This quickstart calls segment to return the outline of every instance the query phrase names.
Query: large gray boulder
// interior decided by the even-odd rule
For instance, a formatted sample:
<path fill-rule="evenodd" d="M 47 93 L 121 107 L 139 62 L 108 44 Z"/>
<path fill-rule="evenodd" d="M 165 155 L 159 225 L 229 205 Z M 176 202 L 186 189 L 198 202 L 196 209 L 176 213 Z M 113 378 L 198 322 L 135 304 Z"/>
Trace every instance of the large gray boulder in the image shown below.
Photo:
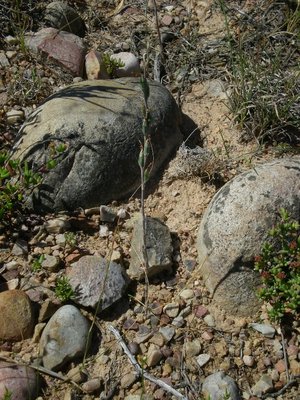
<path fill-rule="evenodd" d="M 29 117 L 20 130 L 20 137 L 15 146 L 15 156 L 31 161 L 36 165 L 42 165 L 57 145 L 63 142 L 67 147 L 57 167 L 46 174 L 43 183 L 33 195 L 33 206 L 40 211 L 49 211 L 67 209 L 71 210 L 80 207 L 88 208 L 130 195 L 140 186 L 140 175 L 138 160 L 142 139 L 143 99 L 139 78 L 122 78 L 114 80 L 85 81 L 67 87 L 50 97 Z M 151 115 L 151 143 L 153 151 L 153 164 L 151 172 L 152 177 L 182 142 L 182 136 L 179 127 L 181 115 L 175 101 L 167 89 L 157 82 L 150 82 L 149 108 Z"/>
<path fill-rule="evenodd" d="M 253 271 L 253 257 L 260 254 L 262 243 L 266 240 L 268 232 L 279 220 L 279 208 L 285 208 L 293 218 L 300 220 L 300 156 L 276 160 L 258 166 L 237 176 L 221 188 L 213 198 L 202 219 L 198 233 L 197 246 L 199 261 L 199 272 L 202 276 L 215 301 L 228 313 L 234 315 L 251 315 L 257 310 L 258 302 L 256 290 L 260 282 L 258 274 Z"/>

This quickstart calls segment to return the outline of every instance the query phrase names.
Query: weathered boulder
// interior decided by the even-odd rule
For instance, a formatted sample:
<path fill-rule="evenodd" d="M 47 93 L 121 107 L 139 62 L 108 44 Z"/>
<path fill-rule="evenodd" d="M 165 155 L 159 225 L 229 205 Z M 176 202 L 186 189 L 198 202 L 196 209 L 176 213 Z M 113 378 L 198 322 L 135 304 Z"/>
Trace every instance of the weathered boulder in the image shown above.
<path fill-rule="evenodd" d="M 33 206 L 40 211 L 74 209 L 79 207 L 88 208 L 130 195 L 140 186 L 140 174 L 138 159 L 142 138 L 143 104 L 142 92 L 139 79 L 135 78 L 122 78 L 114 80 L 85 81 L 67 87 L 51 96 L 48 100 L 32 113 L 20 130 L 20 137 L 15 146 L 15 155 L 32 161 L 37 165 L 42 165 L 53 150 L 53 146 L 64 143 L 67 148 L 56 168 L 45 175 L 44 182 L 33 195 Z M 182 142 L 182 137 L 179 127 L 181 115 L 175 101 L 167 89 L 157 82 L 149 82 L 150 89 L 149 106 L 151 117 L 150 135 L 153 152 L 153 166 L 151 171 L 152 177 Z"/>
<path fill-rule="evenodd" d="M 98 313 L 107 308 L 117 301 L 121 299 L 125 292 L 129 282 L 129 280 L 122 266 L 114 262 L 110 262 L 109 267 L 107 261 L 99 256 L 87 255 L 80 258 L 77 262 L 73 263 L 71 267 L 67 269 L 67 276 L 72 287 L 75 293 L 74 302 L 83 306 L 97 308 L 98 308 Z M 102 303 L 98 305 L 100 298 Z"/>
<path fill-rule="evenodd" d="M 257 166 L 251 170 L 237 176 L 221 188 L 213 198 L 202 219 L 198 233 L 197 246 L 200 267 L 199 272 L 204 278 L 205 283 L 212 294 L 215 301 L 230 314 L 251 315 L 257 310 L 258 301 L 256 290 L 260 282 L 258 274 L 253 271 L 254 256 L 260 254 L 262 243 L 266 240 L 268 232 L 279 219 L 279 208 L 285 208 L 293 218 L 300 220 L 300 156 L 289 158 L 279 159 Z"/>
<path fill-rule="evenodd" d="M 26 293 L 20 290 L 10 290 L 0 293 L 0 340 L 17 341 L 29 338 L 32 335 L 34 326 L 34 316 L 31 305 L 31 301 Z"/>
<path fill-rule="evenodd" d="M 60 308 L 51 318 L 47 324 L 42 334 L 39 346 L 40 348 L 40 356 L 42 357 L 43 365 L 49 369 L 57 370 L 64 366 L 67 363 L 83 355 L 88 342 L 89 322 L 80 312 L 77 308 L 72 305 L 65 305 Z"/>

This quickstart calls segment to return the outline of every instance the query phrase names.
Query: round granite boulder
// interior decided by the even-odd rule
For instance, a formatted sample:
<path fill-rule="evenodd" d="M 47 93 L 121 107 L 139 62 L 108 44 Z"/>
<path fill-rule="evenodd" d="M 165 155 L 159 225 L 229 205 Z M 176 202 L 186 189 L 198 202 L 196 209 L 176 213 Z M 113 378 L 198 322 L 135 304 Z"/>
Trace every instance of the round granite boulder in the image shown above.
<path fill-rule="evenodd" d="M 260 254 L 262 244 L 266 239 L 269 231 L 279 220 L 279 208 L 285 208 L 294 219 L 300 220 L 300 156 L 275 160 L 258 166 L 237 176 L 222 187 L 213 198 L 204 215 L 198 231 L 197 246 L 200 267 L 199 272 L 203 277 L 206 285 L 218 305 L 232 315 L 250 316 L 257 310 L 258 302 L 256 290 L 260 282 L 259 276 L 253 269 L 255 256 Z"/>
<path fill-rule="evenodd" d="M 46 174 L 42 185 L 33 193 L 33 207 L 40 211 L 72 210 L 80 207 L 89 208 L 131 195 L 140 186 L 140 172 L 138 164 L 138 158 L 143 138 L 142 130 L 143 118 L 143 96 L 139 78 L 122 78 L 114 80 L 101 80 L 85 81 L 68 86 L 50 97 L 32 113 L 22 126 L 18 140 L 15 146 L 15 157 L 26 159 L 32 164 L 41 169 L 47 160 L 56 155 L 55 150 L 63 145 L 66 149 L 59 158 L 57 167 Z M 151 119 L 149 132 L 151 139 L 152 156 L 148 162 L 152 162 L 151 177 L 155 174 L 182 142 L 182 136 L 179 127 L 181 115 L 176 103 L 167 89 L 159 83 L 149 81 L 150 90 L 149 105 Z"/>

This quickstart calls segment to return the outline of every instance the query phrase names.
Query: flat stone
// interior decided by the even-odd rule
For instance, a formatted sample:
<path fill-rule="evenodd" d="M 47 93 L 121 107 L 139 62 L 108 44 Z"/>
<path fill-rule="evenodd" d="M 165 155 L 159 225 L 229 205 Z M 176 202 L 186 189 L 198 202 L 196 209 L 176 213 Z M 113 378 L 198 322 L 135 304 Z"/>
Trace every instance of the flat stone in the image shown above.
<path fill-rule="evenodd" d="M 163 271 L 171 271 L 172 263 L 172 242 L 170 232 L 168 228 L 164 223 L 157 219 L 149 217 L 146 217 L 146 223 L 147 227 L 146 232 L 146 249 L 148 257 L 148 261 L 149 267 L 147 271 L 148 278 L 160 273 Z M 146 276 L 142 264 L 143 257 L 142 244 L 142 220 L 139 215 L 136 221 L 135 220 L 131 244 L 131 259 L 130 266 L 127 272 L 131 278 L 141 280 Z"/>
<path fill-rule="evenodd" d="M 181 316 L 177 316 L 177 317 L 173 319 L 172 324 L 173 325 L 178 328 L 183 327 L 185 323 L 185 321 L 183 317 Z"/>
<path fill-rule="evenodd" d="M 195 295 L 194 296 L 194 291 L 191 289 L 185 289 L 180 292 L 179 296 L 186 301 L 189 300 L 193 299 Z"/>
<path fill-rule="evenodd" d="M 250 323 L 249 326 L 253 328 L 255 330 L 263 334 L 264 336 L 269 338 L 273 338 L 275 334 L 275 330 L 272 326 L 265 324 L 254 323 Z"/>
<path fill-rule="evenodd" d="M 203 319 L 206 324 L 210 327 L 214 327 L 215 325 L 215 321 L 212 315 L 211 314 L 207 314 L 209 315 L 206 315 Z"/>
<path fill-rule="evenodd" d="M 26 339 L 32 336 L 34 325 L 34 315 L 32 309 L 30 300 L 26 293 L 20 290 L 11 290 L 0 293 L 0 340 L 17 341 Z"/>
<path fill-rule="evenodd" d="M 81 38 L 71 33 L 53 28 L 45 28 L 35 33 L 30 33 L 25 35 L 25 43 L 28 48 L 34 52 L 38 52 L 46 54 L 51 59 L 55 61 L 69 71 L 75 76 L 83 76 L 84 66 L 84 61 L 86 50 Z"/>
<path fill-rule="evenodd" d="M 101 381 L 99 378 L 95 378 L 93 379 L 86 381 L 88 382 L 83 383 L 82 387 L 83 391 L 90 394 L 93 393 L 97 392 L 100 389 L 101 385 Z"/>
<path fill-rule="evenodd" d="M 47 324 L 42 334 L 39 346 L 43 364 L 47 369 L 54 370 L 58 370 L 67 363 L 83 355 L 87 344 L 89 328 L 90 325 L 87 319 L 83 317 L 79 310 L 72 305 L 65 305 L 60 308 L 52 317 Z"/>
<path fill-rule="evenodd" d="M 116 220 L 117 216 L 115 212 L 110 208 L 108 206 L 102 205 L 100 207 L 100 220 L 103 222 L 113 223 Z"/>
<path fill-rule="evenodd" d="M 75 293 L 73 301 L 76 303 L 86 307 L 91 307 L 95 309 L 98 305 L 100 298 L 101 302 L 98 308 L 98 312 L 100 312 L 107 308 L 122 298 L 128 286 L 129 280 L 122 266 L 114 262 L 108 263 L 105 259 L 99 256 L 92 256 L 89 255 L 81 257 L 77 262 L 73 263 L 71 267 L 67 269 L 66 274 L 69 279 L 70 284 Z"/>
<path fill-rule="evenodd" d="M 268 375 L 264 374 L 265 375 L 262 375 L 258 382 L 251 388 L 253 395 L 258 396 L 262 396 L 263 394 L 271 392 L 273 388 L 272 378 Z"/>
<path fill-rule="evenodd" d="M 209 354 L 200 354 L 196 359 L 199 366 L 202 367 L 206 364 L 207 364 L 207 363 L 210 359 L 211 358 Z"/>
<path fill-rule="evenodd" d="M 174 337 L 175 333 L 175 328 L 167 326 L 165 327 L 161 327 L 159 328 L 159 332 L 161 333 L 164 338 L 166 342 L 166 343 L 170 342 L 173 337 Z"/>
<path fill-rule="evenodd" d="M 147 354 L 147 365 L 150 367 L 156 366 L 159 363 L 163 357 L 163 356 L 158 346 L 154 344 L 150 344 Z"/>
<path fill-rule="evenodd" d="M 0 51 L 0 66 L 3 67 L 9 67 L 10 65 L 10 64 L 4 52 L 2 51 Z"/>
<path fill-rule="evenodd" d="M 19 239 L 15 242 L 15 243 L 12 249 L 12 255 L 19 256 L 24 256 L 28 254 L 28 244 L 25 240 Z"/>
<path fill-rule="evenodd" d="M 51 255 L 46 254 L 44 259 L 42 262 L 42 268 L 46 268 L 44 269 L 51 271 L 49 272 L 54 272 L 58 270 L 61 261 L 58 257 Z"/>
<path fill-rule="evenodd" d="M 198 339 L 196 339 L 192 341 L 187 341 L 184 345 L 184 351 L 186 358 L 195 357 L 193 356 L 198 356 L 202 348 L 201 343 Z"/>
<path fill-rule="evenodd" d="M 165 339 L 161 333 L 156 333 L 150 338 L 149 343 L 152 343 L 156 345 L 160 348 L 161 346 L 162 348 L 165 343 Z"/>
<path fill-rule="evenodd" d="M 8 125 L 13 125 L 16 123 L 21 122 L 24 118 L 24 112 L 21 110 L 11 110 L 7 112 L 6 115 Z"/>
<path fill-rule="evenodd" d="M 201 305 L 199 307 L 198 305 L 195 311 L 195 316 L 198 318 L 202 318 L 206 316 L 209 312 L 207 308 Z"/>
<path fill-rule="evenodd" d="M 65 232 L 69 229 L 71 228 L 70 223 L 63 217 L 59 218 L 50 219 L 44 223 L 44 228 L 48 233 L 53 234 L 57 234 Z"/>
<path fill-rule="evenodd" d="M 133 383 L 137 380 L 137 375 L 135 373 L 131 372 L 124 375 L 122 373 L 121 382 L 120 380 L 121 388 L 127 388 L 131 387 Z"/>
<path fill-rule="evenodd" d="M 179 303 L 175 302 L 173 303 L 169 303 L 164 306 L 163 311 L 164 312 L 171 318 L 175 318 L 178 315 L 179 311 Z"/>

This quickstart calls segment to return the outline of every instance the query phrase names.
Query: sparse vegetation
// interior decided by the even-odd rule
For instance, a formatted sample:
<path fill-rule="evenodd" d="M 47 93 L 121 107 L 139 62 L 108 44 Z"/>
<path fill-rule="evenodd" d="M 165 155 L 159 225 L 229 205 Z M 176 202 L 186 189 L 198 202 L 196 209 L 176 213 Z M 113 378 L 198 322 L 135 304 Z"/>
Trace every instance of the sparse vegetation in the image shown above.
<path fill-rule="evenodd" d="M 108 53 L 104 53 L 103 56 L 103 61 L 106 71 L 110 77 L 111 78 L 115 78 L 116 76 L 116 70 L 125 66 L 125 64 L 119 59 L 115 59 L 111 57 Z"/>
<path fill-rule="evenodd" d="M 55 167 L 59 161 L 59 158 L 67 147 L 62 143 L 57 146 L 53 143 L 49 143 L 49 152 L 50 156 L 47 160 L 45 164 L 33 169 L 26 160 L 22 162 L 18 159 L 13 159 L 7 151 L 0 152 L 0 186 L 1 190 L 0 195 L 0 222 L 6 225 L 11 224 L 13 220 L 24 214 L 28 206 L 28 199 L 33 190 L 41 184 L 44 174 Z"/>
<path fill-rule="evenodd" d="M 277 143 L 283 141 L 294 143 L 299 143 L 300 105 L 299 43 L 300 21 L 300 11 L 299 6 L 293 11 L 286 4 L 261 1 L 246 13 L 238 13 L 226 1 L 220 0 L 219 3 L 225 17 L 227 33 L 227 41 L 229 57 L 229 77 L 231 88 L 228 99 L 230 109 L 244 133 L 244 138 L 250 140 L 254 138 L 259 142 Z"/>
<path fill-rule="evenodd" d="M 270 304 L 269 316 L 273 321 L 281 322 L 286 315 L 291 314 L 296 318 L 299 316 L 300 308 L 300 226 L 298 222 L 291 219 L 286 210 L 280 209 L 281 222 L 269 231 L 268 240 L 263 244 L 261 255 L 257 256 L 255 260 L 255 270 L 260 272 L 263 284 L 258 293 L 259 297 Z"/>
<path fill-rule="evenodd" d="M 57 279 L 55 289 L 55 294 L 59 300 L 60 299 L 63 302 L 69 301 L 73 298 L 75 294 L 67 276 L 62 276 Z"/>
<path fill-rule="evenodd" d="M 34 258 L 31 264 L 31 268 L 33 272 L 37 272 L 41 270 L 42 268 L 42 264 L 45 259 L 44 253 L 40 255 L 35 257 Z"/>

